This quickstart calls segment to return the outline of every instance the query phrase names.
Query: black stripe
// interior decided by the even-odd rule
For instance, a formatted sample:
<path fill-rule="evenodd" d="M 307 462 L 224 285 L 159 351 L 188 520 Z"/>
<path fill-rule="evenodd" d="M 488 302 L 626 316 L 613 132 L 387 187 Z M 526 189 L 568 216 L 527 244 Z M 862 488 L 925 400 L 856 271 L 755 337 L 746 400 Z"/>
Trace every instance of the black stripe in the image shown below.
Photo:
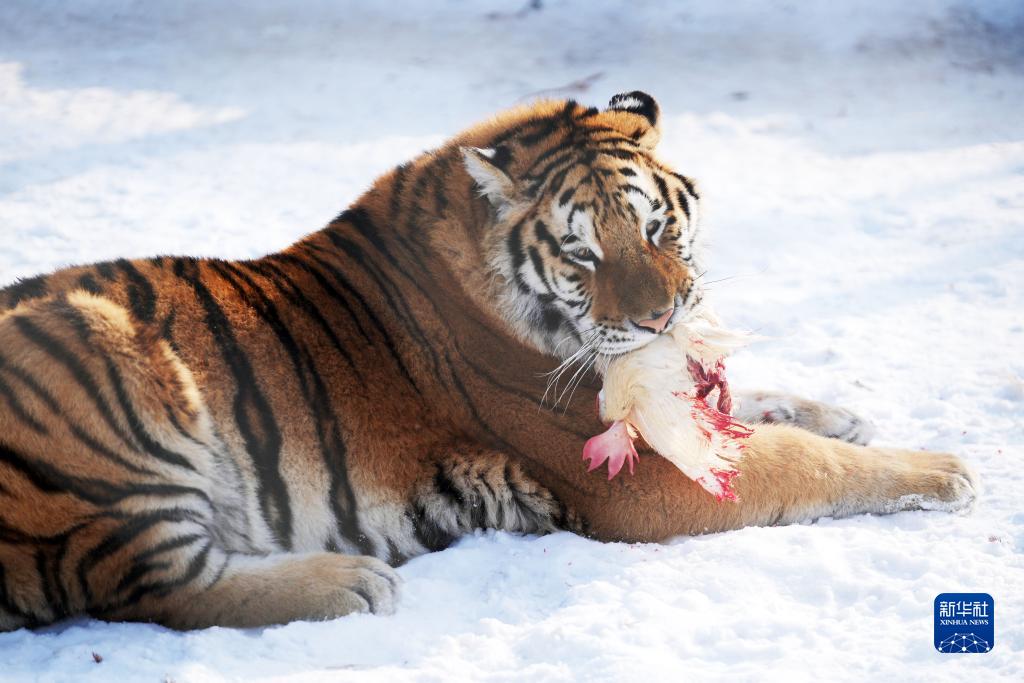
<path fill-rule="evenodd" d="M 546 272 L 543 261 L 538 250 L 532 245 L 527 248 L 528 255 L 535 273 L 542 283 L 548 293 L 552 293 L 552 288 L 546 276 Z"/>
<path fill-rule="evenodd" d="M 49 569 L 45 551 L 40 548 L 36 550 L 35 556 L 36 572 L 39 577 L 40 585 L 44 598 L 45 604 L 49 607 L 53 607 L 56 613 L 57 598 L 55 594 L 52 574 Z"/>
<path fill-rule="evenodd" d="M 113 487 L 106 482 L 73 477 L 44 462 L 31 462 L 0 442 L 0 462 L 19 473 L 40 491 L 50 494 L 69 493 L 89 503 L 100 505 L 110 505 L 118 500 L 110 491 Z"/>
<path fill-rule="evenodd" d="M 370 218 L 368 213 L 362 207 L 344 211 L 331 225 L 336 229 L 327 231 L 329 236 L 340 236 L 336 231 L 340 224 L 349 224 L 363 237 L 399 271 L 407 273 L 407 269 L 403 267 L 382 238 L 380 231 Z M 422 255 L 410 246 L 400 234 L 393 231 L 390 234 L 394 242 L 405 251 L 412 260 L 428 278 L 433 276 L 428 266 L 422 259 Z M 426 297 L 427 294 L 411 276 L 410 279 Z"/>
<path fill-rule="evenodd" d="M 10 364 L 0 356 L 0 368 L 9 372 L 20 381 L 26 385 L 37 397 L 39 400 L 43 401 L 52 412 L 56 414 L 61 413 L 61 407 L 53 396 L 47 391 L 29 374 L 24 370 L 16 365 Z"/>
<path fill-rule="evenodd" d="M 568 166 L 564 169 L 563 169 L 554 175 L 550 180 L 548 187 L 548 191 L 552 193 L 556 193 L 560 191 L 566 180 L 568 173 L 574 166 Z"/>
<path fill-rule="evenodd" d="M 156 302 L 156 295 L 153 287 L 149 280 L 130 262 L 125 259 L 119 259 L 114 263 L 126 276 L 128 282 L 127 293 L 131 311 L 135 318 L 144 322 L 152 322 L 155 316 Z"/>
<path fill-rule="evenodd" d="M 103 290 L 90 273 L 85 273 L 77 280 L 77 287 L 95 295 L 101 294 Z"/>
<path fill-rule="evenodd" d="M 433 277 L 428 263 L 424 261 L 423 254 L 431 252 L 431 246 L 429 242 L 429 230 L 424 228 L 421 222 L 422 218 L 430 219 L 429 215 L 424 206 L 427 184 L 431 178 L 435 177 L 438 164 L 432 160 L 420 165 L 417 169 L 418 176 L 412 192 L 415 201 L 410 211 L 406 213 L 404 224 L 405 230 L 401 233 L 393 229 L 390 233 L 393 241 L 419 266 L 423 274 L 429 279 Z M 361 231 L 371 224 L 367 215 L 354 223 L 357 229 Z"/>
<path fill-rule="evenodd" d="M 552 335 L 559 331 L 568 320 L 563 313 L 553 306 L 546 305 L 541 308 L 541 324 L 548 333 Z"/>
<path fill-rule="evenodd" d="M 358 506 L 348 473 L 347 458 L 347 447 L 341 432 L 339 421 L 330 407 L 331 403 L 328 391 L 320 374 L 316 372 L 313 359 L 306 351 L 306 362 L 313 372 L 314 395 L 313 399 L 316 410 L 318 435 L 323 445 L 322 455 L 331 478 L 329 494 L 333 512 L 339 524 L 342 535 L 356 544 L 359 548 L 362 554 L 377 555 L 377 550 L 369 539 L 360 532 Z"/>
<path fill-rule="evenodd" d="M 149 561 L 161 554 L 186 547 L 199 540 L 207 538 L 206 534 L 198 533 L 190 533 L 170 538 L 140 553 L 133 557 L 131 569 L 123 575 L 116 589 L 119 593 L 136 582 L 153 570 L 167 567 L 170 563 L 154 563 Z"/>
<path fill-rule="evenodd" d="M 387 539 L 388 561 L 389 564 L 394 567 L 400 567 L 407 563 L 410 558 L 407 555 L 400 551 L 393 539 L 389 537 Z"/>
<path fill-rule="evenodd" d="M 568 168 L 577 165 L 579 162 L 577 149 L 571 148 L 567 150 L 562 148 L 556 148 L 560 153 L 552 158 L 540 171 L 534 171 L 532 165 L 524 174 L 524 178 L 531 180 L 542 181 L 548 177 L 555 169 L 559 169 L 564 165 Z"/>
<path fill-rule="evenodd" d="M 96 438 L 89 434 L 78 425 L 73 423 L 66 419 L 66 424 L 73 436 L 85 446 L 104 458 L 108 459 L 137 474 L 146 475 L 155 475 L 154 471 L 131 462 L 97 440 Z"/>
<path fill-rule="evenodd" d="M 224 362 L 234 377 L 236 388 L 234 402 L 235 421 L 259 476 L 258 494 L 263 515 L 281 545 L 288 550 L 292 545 L 292 516 L 287 489 L 279 469 L 282 441 L 281 434 L 268 401 L 260 389 L 249 358 L 235 336 L 232 324 L 210 291 L 202 281 L 198 262 L 190 259 L 178 259 L 173 266 L 175 275 L 191 286 L 204 312 L 204 322 L 220 351 Z"/>
<path fill-rule="evenodd" d="M 526 125 L 532 125 L 536 130 L 528 134 L 519 135 L 515 141 L 525 148 L 532 147 L 557 131 L 563 120 L 560 116 L 554 116 L 534 121 Z"/>
<path fill-rule="evenodd" d="M 308 379 L 302 369 L 299 346 L 287 325 L 281 317 L 276 307 L 261 290 L 260 286 L 237 266 L 229 262 L 210 261 L 209 267 L 228 283 L 243 302 L 258 314 L 267 325 L 285 350 L 290 361 L 292 370 L 299 382 L 302 392 L 308 399 L 309 393 Z M 239 279 L 252 290 L 251 294 L 240 284 Z"/>
<path fill-rule="evenodd" d="M 599 153 L 608 148 L 616 149 L 622 146 L 632 149 L 636 154 L 640 154 L 641 147 L 637 140 L 629 137 L 625 137 L 617 133 L 601 137 L 596 136 L 592 136 L 590 143 Z"/>
<path fill-rule="evenodd" d="M 0 542 L 15 545 L 30 545 L 34 546 L 51 545 L 57 544 L 67 537 L 71 532 L 75 531 L 83 525 L 77 525 L 70 531 L 62 531 L 56 534 L 50 535 L 33 534 L 7 525 L 0 518 Z"/>
<path fill-rule="evenodd" d="M 498 145 L 493 148 L 493 153 L 489 159 L 490 163 L 502 171 L 507 173 L 509 165 L 512 159 L 511 151 L 507 145 Z"/>
<path fill-rule="evenodd" d="M 184 456 L 165 447 L 151 436 L 142 420 L 136 412 L 124 386 L 123 380 L 113 361 L 109 357 L 104 359 L 106 366 L 109 380 L 114 390 L 121 409 L 125 416 L 133 435 L 139 443 L 146 454 L 173 465 L 193 471 L 197 471 L 195 466 Z"/>
<path fill-rule="evenodd" d="M 224 561 L 214 574 L 212 578 L 208 581 L 207 586 L 212 587 L 216 585 L 220 582 L 230 563 L 231 554 L 223 554 Z"/>
<path fill-rule="evenodd" d="M 637 155 L 635 151 L 612 148 L 610 149 L 603 149 L 600 154 L 623 160 L 633 160 Z"/>
<path fill-rule="evenodd" d="M 7 295 L 7 306 L 11 308 L 16 306 L 21 302 L 25 300 L 43 297 L 47 292 L 47 276 L 35 276 L 28 278 L 22 278 L 0 291 L 0 293 Z"/>
<path fill-rule="evenodd" d="M 688 194 L 699 201 L 700 195 L 697 193 L 695 184 L 688 178 L 678 173 L 672 172 L 671 174 L 684 185 Z"/>
<path fill-rule="evenodd" d="M 206 568 L 213 545 L 212 541 L 208 541 L 200 551 L 195 554 L 183 574 L 175 579 L 155 582 L 138 586 L 128 598 L 128 604 L 135 603 L 144 596 L 151 593 L 161 597 L 165 597 L 177 589 L 195 580 Z M 219 573 L 215 581 L 219 581 L 220 575 Z"/>
<path fill-rule="evenodd" d="M 506 246 L 510 255 L 512 258 L 513 272 L 518 273 L 526 258 L 522 242 L 522 236 L 523 222 L 521 221 L 514 226 L 510 231 L 506 241 Z"/>
<path fill-rule="evenodd" d="M 17 453 L 0 442 L 0 462 L 15 470 L 31 482 L 37 488 L 46 493 L 57 493 L 62 491 L 62 487 L 56 484 L 51 477 L 44 473 L 48 466 L 40 462 L 38 469 Z M 45 471 L 40 473 L 39 468 Z"/>
<path fill-rule="evenodd" d="M 23 316 L 13 316 L 13 322 L 23 336 L 68 370 L 81 389 L 93 402 L 97 410 L 112 432 L 133 449 L 137 446 L 122 429 L 103 395 L 99 386 L 79 359 L 65 345 Z M 66 315 L 75 309 L 64 304 L 63 311 Z"/>
<path fill-rule="evenodd" d="M 315 255 L 309 254 L 312 261 L 329 274 L 335 282 L 356 300 L 385 343 L 389 354 L 396 363 L 402 375 L 409 383 L 417 394 L 422 394 L 421 390 L 398 351 L 393 339 L 384 324 L 363 296 L 354 287 L 340 271 Z M 360 323 L 358 317 L 349 305 L 344 296 L 335 289 L 325 280 L 320 272 L 313 268 L 309 268 L 321 285 L 336 300 L 342 303 L 355 322 L 360 332 L 372 347 L 373 343 Z"/>
<path fill-rule="evenodd" d="M 359 267 L 372 278 L 386 301 L 388 310 L 392 311 L 414 337 L 419 349 L 426 351 L 433 368 L 434 376 L 441 378 L 440 363 L 437 353 L 418 323 L 401 289 L 394 283 L 389 274 L 377 266 L 367 255 L 359 245 L 344 237 L 334 230 L 327 230 L 326 234 L 329 240 L 346 254 L 354 265 Z M 429 301 L 429 296 L 386 249 L 383 253 L 395 267 L 393 271 L 396 275 L 405 275 Z"/>
<path fill-rule="evenodd" d="M 402 193 L 406 179 L 407 174 L 410 169 L 410 163 L 403 163 L 396 167 L 394 174 L 394 178 L 391 193 L 388 218 L 394 223 L 401 209 L 401 205 Z M 347 210 L 334 221 L 342 220 L 342 216 L 350 212 Z"/>
<path fill-rule="evenodd" d="M 109 262 L 105 262 L 94 265 L 96 271 L 102 279 L 109 281 L 114 281 L 115 277 L 114 266 Z"/>
<path fill-rule="evenodd" d="M 128 395 L 119 371 L 110 356 L 97 349 L 97 354 L 102 357 L 106 367 L 108 379 L 114 391 L 121 410 L 125 417 L 133 436 L 146 454 L 168 463 L 194 471 L 195 467 L 181 454 L 171 451 L 152 438 L 136 411 L 132 402 Z M 84 345 L 90 346 L 92 333 L 86 320 L 79 310 L 68 305 L 66 313 L 69 322 Z"/>
<path fill-rule="evenodd" d="M 415 535 L 418 542 L 429 551 L 434 552 L 442 550 L 448 547 L 454 542 L 456 537 L 441 527 L 433 520 L 428 518 L 425 506 L 420 502 L 415 502 L 413 512 L 409 516 L 412 521 Z"/>
<path fill-rule="evenodd" d="M 552 234 L 548 231 L 546 226 L 542 221 L 538 220 L 535 224 L 535 230 L 537 238 L 548 246 L 550 255 L 557 256 L 560 252 L 560 247 L 557 241 Z"/>
<path fill-rule="evenodd" d="M 435 212 L 438 217 L 443 217 L 449 203 L 446 191 L 448 182 L 448 175 L 450 170 L 451 160 L 448 156 L 438 158 L 433 174 L 434 180 L 434 194 Z"/>
<path fill-rule="evenodd" d="M 644 198 L 650 203 L 652 202 L 652 199 L 644 190 L 637 186 L 630 183 L 619 185 L 619 189 L 626 193 L 633 193 L 638 194 Z"/>
<path fill-rule="evenodd" d="M 433 480 L 434 488 L 435 492 L 448 500 L 450 505 L 454 507 L 465 507 L 467 502 L 463 493 L 460 489 L 456 487 L 452 478 L 441 463 L 437 463 L 435 469 L 435 474 Z"/>
<path fill-rule="evenodd" d="M 547 175 L 543 172 L 536 174 L 533 171 L 542 163 L 547 162 L 548 168 L 556 166 L 562 161 L 572 158 L 577 154 L 578 150 L 577 146 L 572 141 L 568 141 L 564 144 L 558 145 L 554 145 L 544 152 L 536 156 L 525 170 L 524 175 L 527 177 L 533 177 Z"/>
<path fill-rule="evenodd" d="M 653 176 L 662 200 L 670 211 L 674 209 L 674 204 L 671 197 L 670 191 L 666 182 L 659 174 L 654 173 Z"/>
<path fill-rule="evenodd" d="M 200 524 L 204 521 L 201 516 L 190 510 L 175 508 L 153 511 L 129 517 L 127 521 L 109 534 L 99 543 L 84 553 L 76 566 L 75 574 L 83 594 L 90 605 L 94 603 L 93 596 L 88 579 L 89 572 L 104 560 L 126 547 L 146 532 L 163 523 L 179 523 L 187 521 Z"/>
<path fill-rule="evenodd" d="M 188 522 L 203 525 L 206 521 L 203 515 L 193 510 L 175 507 L 148 511 L 127 517 L 125 522 L 119 526 L 83 555 L 79 562 L 78 571 L 88 570 L 125 547 L 145 532 L 160 524 L 166 523 L 173 524 Z"/>
<path fill-rule="evenodd" d="M 73 423 L 52 394 L 38 383 L 31 375 L 21 368 L 8 363 L 0 356 L 0 367 L 9 372 L 31 390 L 39 400 L 43 402 L 56 417 L 62 419 L 74 437 L 84 445 L 103 457 L 138 474 L 155 474 L 152 470 L 137 465 L 126 459 L 101 443 L 97 439 L 86 432 L 78 425 Z"/>
<path fill-rule="evenodd" d="M 334 302 L 340 304 L 345 310 L 368 345 L 373 346 L 374 342 L 370 337 L 346 296 L 331 284 L 320 270 L 315 268 L 308 262 L 292 254 L 275 254 L 273 258 L 297 267 L 314 278 L 319 286 L 323 289 Z M 379 327 L 379 321 L 364 299 L 341 273 L 314 254 L 312 245 L 306 244 L 310 251 L 306 253 L 310 260 L 318 265 L 331 276 L 346 293 L 356 299 L 361 305 L 365 314 Z"/>
<path fill-rule="evenodd" d="M 432 162 L 428 161 L 419 165 L 414 172 L 418 175 L 412 189 L 412 196 L 416 199 L 422 200 L 425 196 L 426 186 L 432 175 Z M 502 146 L 490 160 L 492 164 L 498 165 L 497 157 L 501 150 L 506 150 Z M 414 204 L 413 209 L 418 208 L 419 204 Z"/>
<path fill-rule="evenodd" d="M 58 603 L 60 610 L 63 615 L 69 615 L 71 611 L 70 608 L 70 601 L 67 589 L 63 580 L 61 571 L 70 546 L 70 541 L 75 533 L 87 524 L 83 522 L 76 525 L 61 535 L 59 545 L 53 560 L 53 564 L 55 575 L 55 582 L 58 593 Z"/>
<path fill-rule="evenodd" d="M 160 328 L 160 335 L 171 347 L 174 352 L 178 353 L 179 349 L 174 339 L 173 330 L 176 318 L 176 310 L 172 309 L 166 316 L 163 321 Z"/>
<path fill-rule="evenodd" d="M 133 496 L 145 496 L 150 495 L 160 497 L 195 496 L 209 504 L 210 498 L 202 491 L 192 487 L 173 484 L 130 483 L 125 486 L 118 486 L 108 481 L 71 475 L 66 473 L 49 463 L 39 460 L 30 460 L 0 442 L 0 462 L 18 472 L 41 491 L 54 494 L 67 493 L 89 503 L 100 506 L 111 506 Z"/>
<path fill-rule="evenodd" d="M 360 374 L 353 357 L 345 347 L 317 305 L 305 295 L 301 287 L 294 283 L 286 273 L 269 261 L 257 261 L 240 264 L 253 269 L 272 283 L 274 287 L 284 295 L 288 301 L 308 315 L 328 338 L 334 348 L 357 374 Z"/>
<path fill-rule="evenodd" d="M 683 212 L 689 221 L 691 216 L 688 201 L 685 193 L 681 191 L 677 192 L 677 198 L 679 202 L 681 208 Z"/>
<path fill-rule="evenodd" d="M 16 417 L 28 425 L 31 429 L 39 434 L 45 435 L 48 434 L 47 428 L 30 414 L 21 402 L 17 395 L 0 375 L 0 396 L 4 397 Z M 0 356 L 0 370 L 2 370 L 5 363 L 4 359 Z"/>
<path fill-rule="evenodd" d="M 0 610 L 26 621 L 26 625 L 31 628 L 39 623 L 38 618 L 20 608 L 8 590 L 6 576 L 6 570 L 3 564 L 0 562 Z"/>

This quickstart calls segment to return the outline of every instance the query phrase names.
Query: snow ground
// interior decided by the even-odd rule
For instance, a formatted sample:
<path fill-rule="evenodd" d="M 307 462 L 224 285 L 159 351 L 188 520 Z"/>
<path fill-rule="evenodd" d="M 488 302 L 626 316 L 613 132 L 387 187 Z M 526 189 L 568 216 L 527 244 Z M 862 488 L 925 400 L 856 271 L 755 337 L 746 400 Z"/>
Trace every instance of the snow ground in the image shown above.
<path fill-rule="evenodd" d="M 662 156 L 703 182 L 714 246 L 715 297 L 725 318 L 772 337 L 734 358 L 731 375 L 736 385 L 786 389 L 853 407 L 878 423 L 880 443 L 962 453 L 980 472 L 987 491 L 972 517 L 916 512 L 726 533 L 655 545 L 599 544 L 566 534 L 535 539 L 485 533 L 401 568 L 406 584 L 400 613 L 246 631 L 218 629 L 180 634 L 152 626 L 77 621 L 38 632 L 0 634 L 0 681 L 643 680 L 1024 680 L 1024 118 L 1024 8 L 1016 1 L 715 2 L 544 2 L 542 11 L 519 11 L 525 2 L 329 2 L 325 0 L 149 3 L 109 0 L 7 0 L 0 13 L 0 282 L 75 262 L 161 253 L 249 256 L 280 248 L 322 224 L 365 188 L 376 174 L 491 112 L 542 91 L 602 105 L 613 93 L 640 88 L 658 96 L 666 118 Z M 996 648 L 986 655 L 938 655 L 931 645 L 932 601 L 938 592 L 986 591 L 996 598 Z"/>

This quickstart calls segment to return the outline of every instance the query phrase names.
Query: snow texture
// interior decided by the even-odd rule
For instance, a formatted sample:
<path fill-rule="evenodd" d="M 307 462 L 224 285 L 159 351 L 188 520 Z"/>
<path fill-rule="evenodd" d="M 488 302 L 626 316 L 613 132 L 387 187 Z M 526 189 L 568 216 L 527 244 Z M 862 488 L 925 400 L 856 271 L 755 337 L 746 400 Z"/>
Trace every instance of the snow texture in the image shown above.
<path fill-rule="evenodd" d="M 713 301 L 727 322 L 769 337 L 730 360 L 732 385 L 787 390 L 854 408 L 877 423 L 880 444 L 955 451 L 979 471 L 986 491 L 972 516 L 917 511 L 685 538 L 663 545 L 600 544 L 567 534 L 539 538 L 483 533 L 402 567 L 406 590 L 398 613 L 246 631 L 223 629 L 178 633 L 150 625 L 74 621 L 36 632 L 0 633 L 0 681 L 363 681 L 996 680 L 1024 680 L 1024 67 L 1024 8 L 1018 0 L 958 1 L 590 2 L 425 2 L 355 2 L 5 0 L 0 15 L 0 282 L 73 263 L 170 253 L 248 257 L 278 249 L 323 224 L 384 170 L 498 109 L 542 93 L 602 105 L 614 93 L 640 89 L 658 97 L 664 114 L 663 157 L 702 183 L 713 241 Z M 940 655 L 932 645 L 932 601 L 939 592 L 984 591 L 995 596 L 996 642 L 988 654 Z"/>

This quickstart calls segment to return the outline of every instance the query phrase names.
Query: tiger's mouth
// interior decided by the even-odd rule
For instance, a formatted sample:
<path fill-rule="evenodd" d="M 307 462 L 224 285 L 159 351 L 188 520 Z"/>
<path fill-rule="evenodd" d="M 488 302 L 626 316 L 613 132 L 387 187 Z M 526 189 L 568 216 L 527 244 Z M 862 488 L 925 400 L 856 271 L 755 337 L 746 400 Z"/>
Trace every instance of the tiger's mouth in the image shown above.
<path fill-rule="evenodd" d="M 684 298 L 682 294 L 677 293 L 673 301 L 674 310 L 665 326 L 661 331 L 657 332 L 642 328 L 634 333 L 631 340 L 610 347 L 603 345 L 595 350 L 609 363 L 615 358 L 638 350 L 657 339 L 662 335 L 670 334 L 676 325 L 689 319 L 696 307 L 696 302 L 687 307 L 684 306 L 690 298 L 689 294 Z"/>

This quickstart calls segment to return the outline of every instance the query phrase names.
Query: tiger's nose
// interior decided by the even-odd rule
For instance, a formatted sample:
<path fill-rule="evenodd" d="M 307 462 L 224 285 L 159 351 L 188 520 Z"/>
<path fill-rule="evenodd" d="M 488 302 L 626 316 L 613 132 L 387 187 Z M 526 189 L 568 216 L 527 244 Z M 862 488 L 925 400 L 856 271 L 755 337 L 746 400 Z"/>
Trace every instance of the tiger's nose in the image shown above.
<path fill-rule="evenodd" d="M 650 329 L 656 333 L 662 332 L 665 328 L 674 311 L 674 306 L 661 313 L 653 312 L 651 319 L 636 321 L 632 321 L 638 326 Z"/>

